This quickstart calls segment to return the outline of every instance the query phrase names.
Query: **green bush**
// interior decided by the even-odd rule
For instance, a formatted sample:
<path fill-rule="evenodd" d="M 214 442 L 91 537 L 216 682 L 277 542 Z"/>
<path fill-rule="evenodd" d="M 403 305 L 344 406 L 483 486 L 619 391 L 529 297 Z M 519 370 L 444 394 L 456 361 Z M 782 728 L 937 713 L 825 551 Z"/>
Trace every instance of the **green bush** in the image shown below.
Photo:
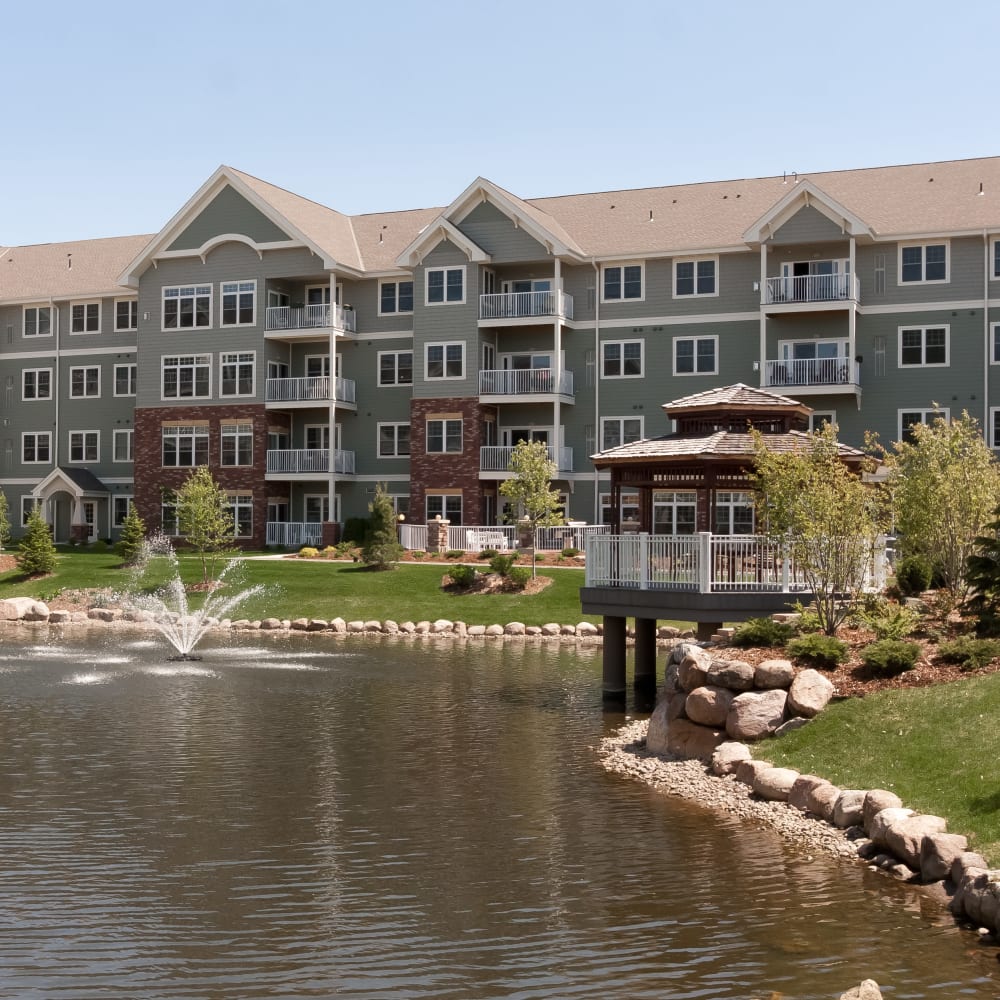
<path fill-rule="evenodd" d="M 915 555 L 903 558 L 896 564 L 896 584 L 900 592 L 905 596 L 917 595 L 927 590 L 931 585 L 933 569 L 930 563 L 922 556 Z"/>
<path fill-rule="evenodd" d="M 920 647 L 917 643 L 899 640 L 883 639 L 873 643 L 863 649 L 861 653 L 862 664 L 873 673 L 884 676 L 893 676 L 912 669 L 920 652 Z"/>
<path fill-rule="evenodd" d="M 791 640 L 786 647 L 787 653 L 793 658 L 820 669 L 833 669 L 847 658 L 848 646 L 837 638 L 820 633 L 811 633 Z"/>
<path fill-rule="evenodd" d="M 852 617 L 857 624 L 872 631 L 878 639 L 902 639 L 914 632 L 920 623 L 921 616 L 916 610 L 876 595 L 868 595 L 854 610 Z"/>
<path fill-rule="evenodd" d="M 509 576 L 515 561 L 515 555 L 508 555 L 496 554 L 490 559 L 489 566 L 491 571 L 505 577 Z"/>
<path fill-rule="evenodd" d="M 466 589 L 472 585 L 476 576 L 476 568 L 473 566 L 461 564 L 449 567 L 447 574 L 455 586 Z"/>
<path fill-rule="evenodd" d="M 415 560 L 420 560 L 424 558 L 427 553 L 422 550 L 415 550 L 411 552 L 411 557 Z"/>
<path fill-rule="evenodd" d="M 446 554 L 446 559 L 458 559 L 463 558 L 465 554 L 463 550 L 448 550 Z"/>
<path fill-rule="evenodd" d="M 298 556 L 301 558 L 313 559 L 318 557 L 319 551 L 316 547 L 310 546 L 305 546 L 299 549 Z"/>
<path fill-rule="evenodd" d="M 574 558 L 580 554 L 580 550 L 572 546 L 561 549 L 561 555 L 565 558 Z"/>
<path fill-rule="evenodd" d="M 46 575 L 55 572 L 57 560 L 56 553 L 49 527 L 42 518 L 38 506 L 32 506 L 26 524 L 26 531 L 19 543 L 19 551 L 16 558 L 18 567 L 24 575 L 28 577 Z"/>
<path fill-rule="evenodd" d="M 512 566 L 506 574 L 506 578 L 510 585 L 519 590 L 523 590 L 527 585 L 532 576 L 531 571 L 527 566 Z"/>
<path fill-rule="evenodd" d="M 794 628 L 787 624 L 777 622 L 770 618 L 752 618 L 740 625 L 735 631 L 731 641 L 733 645 L 744 648 L 757 647 L 783 647 L 795 633 Z"/>
<path fill-rule="evenodd" d="M 351 517 L 346 520 L 342 536 L 343 540 L 357 545 L 361 545 L 365 544 L 371 526 L 369 518 L 359 517 Z"/>
<path fill-rule="evenodd" d="M 481 560 L 490 560 L 499 554 L 495 548 L 485 548 L 480 551 L 478 558 Z"/>
<path fill-rule="evenodd" d="M 960 664 L 963 670 L 974 670 L 985 666 L 1000 655 L 1000 640 L 976 638 L 969 636 L 963 636 L 954 640 L 942 643 L 938 646 L 937 657 L 944 662 Z"/>

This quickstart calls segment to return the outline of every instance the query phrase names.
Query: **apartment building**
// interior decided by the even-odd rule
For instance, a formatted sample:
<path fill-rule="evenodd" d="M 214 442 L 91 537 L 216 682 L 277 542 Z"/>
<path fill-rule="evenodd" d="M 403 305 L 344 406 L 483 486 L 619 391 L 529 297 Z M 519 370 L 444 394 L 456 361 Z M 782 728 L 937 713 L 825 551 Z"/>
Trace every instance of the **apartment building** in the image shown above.
<path fill-rule="evenodd" d="M 1000 158 L 980 159 L 525 199 L 479 177 L 447 207 L 348 216 L 226 166 L 218 169 L 158 234 L 4 249 L 0 255 L 0 365 L 3 377 L 0 481 L 16 518 L 40 503 L 57 539 L 113 536 L 133 501 L 150 525 L 176 530 L 172 493 L 195 465 L 207 464 L 230 497 L 240 542 L 249 546 L 329 539 L 345 518 L 365 515 L 376 483 L 385 483 L 400 512 L 416 523 L 439 515 L 459 524 L 494 524 L 505 514 L 497 489 L 517 440 L 542 440 L 551 450 L 568 518 L 589 522 L 611 519 L 609 482 L 589 459 L 596 452 L 670 431 L 663 402 L 738 382 L 779 392 L 811 405 L 814 419 L 835 421 L 846 444 L 861 445 L 866 429 L 891 442 L 939 408 L 979 418 L 992 445 L 1000 447 Z"/>

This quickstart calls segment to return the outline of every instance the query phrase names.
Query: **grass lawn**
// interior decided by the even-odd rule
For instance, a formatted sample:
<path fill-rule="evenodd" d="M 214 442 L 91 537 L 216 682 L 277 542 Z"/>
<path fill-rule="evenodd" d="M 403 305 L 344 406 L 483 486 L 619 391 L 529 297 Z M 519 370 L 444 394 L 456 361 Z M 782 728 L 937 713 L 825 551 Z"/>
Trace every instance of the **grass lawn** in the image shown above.
<path fill-rule="evenodd" d="M 1000 743 L 996 728 L 1000 713 L 1000 672 L 946 684 L 907 690 L 885 691 L 833 704 L 806 727 L 759 747 L 758 755 L 779 765 L 822 776 L 845 788 L 886 788 L 898 794 L 907 808 L 948 818 L 950 831 L 970 835 L 971 847 L 996 862 L 1000 861 L 1000 770 L 996 767 Z"/>

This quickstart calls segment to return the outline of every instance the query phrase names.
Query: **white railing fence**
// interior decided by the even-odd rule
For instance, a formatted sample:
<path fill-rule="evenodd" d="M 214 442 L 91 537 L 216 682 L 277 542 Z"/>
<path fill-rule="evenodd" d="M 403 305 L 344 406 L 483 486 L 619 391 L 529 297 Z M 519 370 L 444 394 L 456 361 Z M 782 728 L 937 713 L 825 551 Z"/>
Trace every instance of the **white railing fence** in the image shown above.
<path fill-rule="evenodd" d="M 845 273 L 796 276 L 774 277 L 766 278 L 765 293 L 765 304 L 773 304 L 785 302 L 820 302 L 825 301 L 860 300 L 860 283 L 857 277 Z"/>
<path fill-rule="evenodd" d="M 266 402 L 317 401 L 330 401 L 331 381 L 330 376 L 308 376 L 288 378 L 267 378 L 265 389 L 265 398 Z M 352 403 L 356 402 L 356 386 L 354 380 L 336 377 L 333 383 L 337 401 Z"/>
<path fill-rule="evenodd" d="M 330 451 L 326 449 L 269 449 L 266 456 L 266 473 L 278 474 L 328 473 L 330 469 Z M 334 450 L 334 472 L 347 475 L 355 474 L 355 451 Z"/>
<path fill-rule="evenodd" d="M 480 471 L 504 472 L 508 471 L 514 448 L 513 446 L 483 446 L 480 450 Z M 573 467 L 573 449 L 569 447 L 557 447 L 548 444 L 546 449 L 549 460 L 556 462 L 558 471 L 570 471 Z"/>
<path fill-rule="evenodd" d="M 510 551 L 518 547 L 519 531 L 516 525 L 484 525 L 460 526 L 448 525 L 448 546 L 451 550 L 477 553 L 483 549 L 492 548 L 502 551 Z M 535 532 L 535 547 L 539 550 L 560 551 L 565 548 L 574 547 L 586 553 L 595 537 L 609 535 L 611 526 L 602 525 L 570 524 L 572 525 L 537 528 Z M 406 550 L 427 550 L 427 525 L 402 523 L 399 526 L 399 542 Z"/>
<path fill-rule="evenodd" d="M 833 358 L 771 360 L 765 361 L 765 386 L 856 385 L 860 383 L 860 366 L 853 360 L 842 357 Z"/>
<path fill-rule="evenodd" d="M 356 316 L 354 310 L 327 304 L 311 304 L 301 307 L 279 306 L 267 307 L 265 315 L 265 329 L 269 331 L 280 331 L 304 329 L 317 329 L 338 328 L 350 333 L 356 331 Z"/>
<path fill-rule="evenodd" d="M 400 523 L 399 528 L 399 541 L 403 548 L 410 551 L 425 551 L 427 544 L 427 526 L 423 524 L 416 524 Z"/>
<path fill-rule="evenodd" d="M 573 372 L 565 370 L 560 373 L 557 390 L 554 368 L 536 369 L 496 370 L 480 370 L 479 375 L 479 391 L 481 395 L 502 395 L 551 394 L 557 392 L 563 395 L 574 395 L 574 379 Z"/>
<path fill-rule="evenodd" d="M 587 551 L 589 540 L 599 534 L 610 534 L 610 525 L 569 524 L 556 526 L 536 528 L 534 538 L 535 548 L 539 550 L 560 551 L 566 548 L 575 548 L 583 552 Z"/>
<path fill-rule="evenodd" d="M 322 527 L 321 523 L 299 522 L 266 522 L 266 544 L 292 548 L 299 548 L 306 545 L 318 546 L 321 542 L 322 534 Z"/>
<path fill-rule="evenodd" d="M 562 292 L 548 290 L 542 291 L 495 293 L 480 295 L 480 319 L 510 319 L 560 315 L 568 319 L 574 318 L 574 302 L 572 296 Z"/>

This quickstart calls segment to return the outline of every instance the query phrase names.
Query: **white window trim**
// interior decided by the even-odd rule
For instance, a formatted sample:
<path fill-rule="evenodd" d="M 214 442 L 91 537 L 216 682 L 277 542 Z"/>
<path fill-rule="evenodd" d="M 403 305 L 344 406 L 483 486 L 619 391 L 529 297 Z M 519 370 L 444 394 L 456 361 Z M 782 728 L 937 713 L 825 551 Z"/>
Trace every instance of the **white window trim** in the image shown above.
<path fill-rule="evenodd" d="M 897 327 L 897 366 L 900 371 L 928 368 L 939 368 L 950 367 L 950 324 L 942 323 L 922 326 L 904 325 Z M 926 332 L 933 329 L 945 329 L 945 361 L 941 363 L 928 363 L 924 360 L 919 364 L 903 364 L 902 358 L 903 348 L 902 340 L 904 332 L 920 331 L 922 335 L 922 354 L 926 358 Z"/>
<path fill-rule="evenodd" d="M 997 349 L 1000 344 L 1000 322 L 995 322 L 991 324 L 992 337 L 991 342 L 990 364 L 995 365 L 1000 364 L 1000 357 Z"/>
<path fill-rule="evenodd" d="M 432 519 L 428 509 L 429 503 L 432 497 L 441 499 L 441 513 L 442 519 L 447 519 L 447 500 L 450 498 L 458 498 L 460 508 L 459 513 L 459 517 L 464 520 L 464 495 L 461 491 L 455 492 L 431 492 L 429 491 L 425 493 L 425 520 L 428 521 Z"/>
<path fill-rule="evenodd" d="M 251 327 L 256 325 L 258 312 L 258 295 L 256 279 L 240 279 L 236 280 L 227 280 L 219 282 L 219 329 L 229 329 L 243 327 Z M 239 286 L 245 284 L 253 284 L 253 314 L 250 323 L 237 322 L 233 323 L 225 323 L 223 318 L 224 314 L 224 289 L 226 285 L 237 285 L 237 315 L 239 311 L 238 301 L 240 293 Z"/>
<path fill-rule="evenodd" d="M 115 298 L 113 304 L 113 328 L 115 332 L 123 332 L 136 331 L 138 324 L 138 298 Z M 135 322 L 132 326 L 125 327 L 118 326 L 118 305 L 121 303 L 129 303 L 132 308 L 128 311 L 135 314 Z"/>
<path fill-rule="evenodd" d="M 411 427 L 410 421 L 383 421 L 377 423 L 376 434 L 376 457 L 382 459 L 410 459 L 411 452 L 404 455 L 398 453 L 398 427 Z M 390 455 L 381 453 L 380 449 L 381 443 L 381 432 L 383 427 L 394 427 L 394 453 Z"/>
<path fill-rule="evenodd" d="M 121 398 L 126 397 L 135 397 L 137 393 L 138 369 L 137 363 L 122 363 L 113 365 L 113 396 Z M 134 374 L 129 378 L 129 382 L 134 384 L 135 388 L 133 392 L 120 393 L 117 388 L 118 384 L 118 373 L 119 369 L 130 369 Z"/>
<path fill-rule="evenodd" d="M 188 469 L 200 467 L 196 461 L 190 464 L 175 462 L 167 465 L 164 460 L 164 443 L 166 439 L 173 438 L 177 444 L 176 453 L 179 458 L 180 452 L 180 439 L 190 437 L 192 446 L 192 457 L 197 458 L 197 439 L 202 438 L 206 441 L 207 464 L 211 464 L 211 431 L 208 422 L 191 422 L 193 423 L 180 425 L 172 423 L 165 425 L 161 424 L 159 436 L 159 455 L 161 468 L 175 468 Z M 183 435 L 179 432 L 182 428 L 186 431 Z"/>
<path fill-rule="evenodd" d="M 101 431 L 98 429 L 82 429 L 68 431 L 66 460 L 67 464 L 82 464 L 88 462 L 95 461 L 99 463 L 101 460 Z M 86 445 L 86 435 L 96 435 L 96 449 L 97 459 L 95 460 L 85 458 L 79 459 L 72 459 L 72 444 L 74 435 L 84 435 L 84 445 Z"/>
<path fill-rule="evenodd" d="M 213 368 L 212 357 L 211 353 L 193 354 L 187 354 L 178 353 L 169 355 L 161 355 L 159 377 L 161 401 L 175 403 L 194 405 L 196 400 L 206 401 L 213 399 Z M 192 357 L 208 359 L 204 365 L 199 364 L 195 367 L 207 367 L 208 373 L 208 393 L 203 396 L 164 396 L 164 362 L 168 358 Z"/>
<path fill-rule="evenodd" d="M 53 391 L 54 385 L 52 368 L 26 368 L 22 370 L 22 394 L 21 401 L 30 403 L 51 401 L 53 398 Z M 25 380 L 24 376 L 30 372 L 37 374 L 45 372 L 49 372 L 49 390 L 48 395 L 44 396 L 25 397 Z M 37 390 L 37 379 L 36 381 L 36 392 Z"/>
<path fill-rule="evenodd" d="M 927 240 L 899 243 L 897 250 L 897 286 L 914 286 L 928 284 L 945 284 L 950 282 L 951 256 L 950 239 L 933 239 Z M 945 278 L 928 280 L 923 276 L 920 281 L 903 281 L 903 249 L 918 247 L 925 248 L 922 257 L 922 273 L 926 276 L 926 247 L 943 245 L 945 249 Z"/>
<path fill-rule="evenodd" d="M 256 351 L 233 351 L 219 353 L 219 398 L 247 398 L 255 396 L 257 386 Z M 252 359 L 248 362 L 228 362 L 236 364 L 238 368 L 241 363 L 251 363 L 252 379 L 251 391 L 247 393 L 236 392 L 228 393 L 224 391 L 223 367 L 227 363 L 224 358 L 233 357 L 238 358 L 242 355 L 248 355 Z M 236 381 L 238 390 L 239 382 L 239 377 Z"/>
<path fill-rule="evenodd" d="M 619 304 L 640 303 L 645 301 L 646 285 L 644 260 L 632 260 L 630 261 L 616 261 L 601 265 L 600 276 L 600 303 Z M 618 298 L 605 298 L 605 271 L 609 268 L 619 268 L 623 270 L 627 267 L 636 267 L 640 268 L 641 295 L 633 299 L 624 297 L 624 275 L 622 275 L 622 296 Z"/>
<path fill-rule="evenodd" d="M 674 337 L 672 343 L 672 367 L 673 375 L 677 377 L 684 377 L 717 375 L 719 371 L 719 335 L 690 335 Z M 695 345 L 695 352 L 694 356 L 695 370 L 688 372 L 679 372 L 677 365 L 677 344 L 682 341 L 693 341 Z M 697 371 L 697 341 L 710 340 L 714 341 L 714 368 L 710 371 Z"/>
<path fill-rule="evenodd" d="M 42 500 L 30 494 L 21 494 L 21 516 L 20 527 L 24 527 L 31 510 L 38 509 L 42 513 L 43 504 Z"/>
<path fill-rule="evenodd" d="M 134 496 L 130 494 L 114 494 L 111 498 L 112 528 L 122 528 L 124 521 L 119 523 L 115 521 L 114 516 L 116 501 L 122 500 L 126 501 L 126 517 L 134 506 Z"/>
<path fill-rule="evenodd" d="M 456 381 L 464 379 L 466 370 L 467 343 L 463 341 L 449 341 L 441 342 L 426 342 L 424 352 L 424 381 Z M 427 356 L 431 347 L 440 347 L 444 349 L 443 365 L 446 372 L 448 363 L 447 356 L 447 349 L 452 346 L 460 346 L 462 350 L 462 369 L 460 375 L 451 375 L 431 376 L 427 375 L 429 360 Z"/>
<path fill-rule="evenodd" d="M 377 351 L 377 387 L 406 388 L 412 388 L 413 378 L 413 349 L 408 350 L 382 351 Z M 397 358 L 394 368 L 397 376 L 397 381 L 391 382 L 382 382 L 382 357 L 386 355 L 391 355 Z M 403 383 L 398 381 L 398 373 L 399 369 L 398 356 L 403 353 L 409 353 L 411 356 L 411 377 L 410 382 Z"/>
<path fill-rule="evenodd" d="M 645 343 L 644 338 L 631 338 L 622 340 L 602 340 L 600 344 L 600 351 L 598 359 L 600 378 L 605 379 L 639 379 L 645 377 Z M 640 346 L 640 373 L 635 375 L 622 374 L 614 375 L 606 375 L 604 371 L 604 350 L 606 346 L 631 344 L 637 342 Z M 624 355 L 622 357 L 621 366 L 624 370 Z"/>
<path fill-rule="evenodd" d="M 170 334 L 209 330 L 214 329 L 212 325 L 214 304 L 214 285 L 210 283 L 202 283 L 195 282 L 188 284 L 178 284 L 161 286 L 161 308 L 160 312 L 161 332 Z M 191 287 L 195 289 L 195 297 L 197 297 L 197 288 L 207 288 L 209 301 L 208 306 L 209 323 L 205 326 L 175 327 L 169 328 L 165 327 L 165 306 L 167 298 L 166 294 L 168 290 L 186 288 Z"/>
<path fill-rule="evenodd" d="M 112 462 L 119 464 L 132 464 L 134 461 L 134 429 L 113 429 L 112 456 Z M 131 457 L 124 459 L 116 458 L 118 450 L 117 443 L 119 436 L 125 436 L 130 440 L 128 451 Z"/>
<path fill-rule="evenodd" d="M 69 398 L 74 400 L 89 399 L 100 399 L 102 395 L 102 366 L 98 365 L 78 365 L 69 367 L 68 378 L 68 384 Z M 97 390 L 96 394 L 73 395 L 72 391 L 73 373 L 79 371 L 87 371 L 93 369 L 97 369 Z"/>
<path fill-rule="evenodd" d="M 226 492 L 227 509 L 233 508 L 234 532 L 234 538 L 249 538 L 253 536 L 254 520 L 254 497 L 252 492 L 230 490 Z M 250 532 L 246 534 L 238 534 L 239 519 L 236 514 L 236 509 L 249 507 L 250 515 Z"/>
<path fill-rule="evenodd" d="M 627 415 L 625 416 L 601 416 L 599 424 L 599 446 L 596 451 L 605 451 L 604 440 L 605 436 L 604 432 L 605 424 L 611 422 L 615 422 L 619 424 L 620 438 L 624 438 L 623 428 L 622 425 L 625 420 L 636 420 L 640 423 L 639 434 L 639 440 L 644 440 L 644 416 Z"/>
<path fill-rule="evenodd" d="M 809 430 L 814 432 L 820 430 L 823 422 L 830 422 L 832 426 L 837 427 L 836 410 L 824 410 L 822 411 L 815 411 L 809 415 L 808 422 Z M 815 418 L 818 416 L 822 418 L 828 416 L 832 419 L 817 423 Z M 914 412 L 908 410 L 904 412 Z"/>
<path fill-rule="evenodd" d="M 446 418 L 434 417 L 425 419 L 424 435 L 425 439 L 425 454 L 432 455 L 459 455 L 465 453 L 464 426 L 464 419 L 459 417 L 450 417 Z M 446 425 L 450 422 L 457 422 L 460 426 L 460 434 L 461 448 L 455 452 L 447 449 L 448 434 Z M 431 451 L 429 447 L 429 425 L 433 422 L 443 424 L 442 431 L 442 449 Z M 411 457 L 413 452 L 411 440 Z"/>
<path fill-rule="evenodd" d="M 990 253 L 988 269 L 990 280 L 1000 280 L 1000 263 L 997 256 L 1000 245 L 1000 237 L 994 237 L 990 242 Z"/>
<path fill-rule="evenodd" d="M 249 419 L 224 419 L 220 421 L 219 430 L 219 467 L 228 469 L 249 468 L 253 466 L 253 460 L 255 429 L 253 418 Z M 250 450 L 250 462 L 223 462 L 225 451 L 224 445 L 227 437 L 234 439 L 235 447 L 235 456 L 238 460 L 240 450 L 239 445 L 242 440 L 249 438 Z"/>
<path fill-rule="evenodd" d="M 69 332 L 70 336 L 89 336 L 101 334 L 102 324 L 102 304 L 100 300 L 92 300 L 75 300 L 71 301 L 68 308 Z M 83 330 L 77 331 L 73 330 L 73 318 L 72 313 L 75 306 L 97 306 L 97 328 L 94 330 Z M 86 319 L 86 308 L 85 310 L 85 321 Z"/>
<path fill-rule="evenodd" d="M 336 451 L 336 443 L 331 449 L 330 442 L 330 427 L 329 423 L 307 423 L 303 425 L 303 450 Z M 308 437 L 311 430 L 320 432 L 320 439 L 327 438 L 327 445 L 316 448 L 310 448 L 308 444 Z M 336 437 L 337 431 L 335 431 L 334 437 Z"/>
<path fill-rule="evenodd" d="M 719 297 L 720 276 L 719 255 L 708 255 L 707 256 L 674 258 L 671 264 L 672 284 L 672 298 L 686 300 L 690 299 L 715 297 Z M 683 263 L 694 263 L 695 267 L 694 282 L 694 290 L 689 294 L 679 295 L 677 291 L 677 265 Z M 714 261 L 714 291 L 709 293 L 697 292 L 697 263 L 707 261 Z"/>
<path fill-rule="evenodd" d="M 21 443 L 20 460 L 22 465 L 52 465 L 54 457 L 51 431 L 29 431 L 21 433 Z M 45 436 L 48 440 L 48 446 L 49 458 L 45 460 L 26 460 L 24 457 L 25 451 L 24 446 L 26 437 L 30 436 L 35 438 L 36 446 L 36 454 L 38 449 L 37 446 L 38 439 Z"/>
<path fill-rule="evenodd" d="M 22 339 L 30 339 L 32 340 L 51 337 L 54 335 L 53 326 L 53 311 L 52 307 L 43 303 L 41 304 L 25 304 L 22 308 Z M 41 334 L 37 333 L 33 334 L 29 334 L 25 332 L 27 328 L 26 319 L 26 312 L 33 309 L 36 313 L 36 327 L 37 325 L 37 311 L 43 309 L 48 310 L 49 314 L 49 329 L 47 333 Z"/>
<path fill-rule="evenodd" d="M 424 279 L 424 305 L 433 308 L 444 306 L 455 306 L 465 304 L 468 296 L 468 278 L 466 265 L 442 265 L 425 268 Z M 439 271 L 445 272 L 445 282 L 444 286 L 445 298 L 443 302 L 429 302 L 429 278 L 431 274 Z M 447 300 L 447 271 L 461 270 L 462 274 L 462 297 L 458 300 Z"/>
<path fill-rule="evenodd" d="M 897 440 L 902 441 L 904 437 L 904 431 L 902 423 L 902 417 L 904 413 L 920 413 L 924 418 L 929 417 L 933 420 L 936 417 L 941 416 L 945 421 L 950 421 L 950 408 L 941 408 L 913 406 L 914 407 L 904 407 L 897 409 Z M 926 423 L 928 422 L 925 418 L 922 422 Z"/>
<path fill-rule="evenodd" d="M 400 279 L 380 279 L 378 283 L 377 296 L 377 315 L 380 317 L 384 316 L 389 317 L 401 315 L 413 315 L 413 307 L 409 310 L 401 310 L 398 308 L 399 298 L 399 283 L 409 281 L 412 283 L 412 278 L 402 278 Z M 397 306 L 397 310 L 390 312 L 382 312 L 382 287 L 386 284 L 393 284 L 396 286 L 395 299 Z M 464 290 L 464 279 L 463 281 L 463 292 Z"/>

